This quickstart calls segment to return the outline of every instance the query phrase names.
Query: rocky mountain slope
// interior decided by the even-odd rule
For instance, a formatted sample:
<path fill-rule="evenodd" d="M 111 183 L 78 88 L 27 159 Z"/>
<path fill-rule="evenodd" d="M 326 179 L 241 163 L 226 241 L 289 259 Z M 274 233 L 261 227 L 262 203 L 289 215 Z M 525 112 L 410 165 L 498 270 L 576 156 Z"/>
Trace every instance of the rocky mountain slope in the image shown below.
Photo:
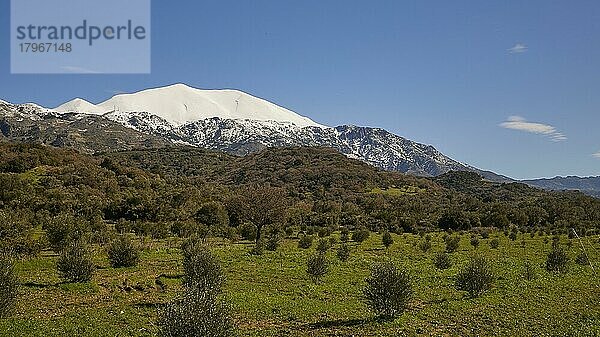
<path fill-rule="evenodd" d="M 0 141 L 5 140 L 35 143 L 41 143 L 58 147 L 71 147 L 85 153 L 93 153 L 125 150 L 139 148 L 150 148 L 164 146 L 171 142 L 155 135 L 142 133 L 100 116 L 85 114 L 60 114 L 33 104 L 15 105 L 0 101 Z"/>

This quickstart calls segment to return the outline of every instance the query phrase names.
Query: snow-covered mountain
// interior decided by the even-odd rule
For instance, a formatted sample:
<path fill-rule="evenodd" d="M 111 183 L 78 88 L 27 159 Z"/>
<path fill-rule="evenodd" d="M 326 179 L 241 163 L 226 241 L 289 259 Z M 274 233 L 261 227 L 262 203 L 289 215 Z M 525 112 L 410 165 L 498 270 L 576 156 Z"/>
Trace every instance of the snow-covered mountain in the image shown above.
<path fill-rule="evenodd" d="M 322 126 L 308 118 L 299 115 L 294 112 L 267 101 L 237 90 L 204 90 L 193 88 L 183 84 L 175 84 L 169 86 L 145 90 L 130 94 L 119 94 L 102 103 L 95 105 L 80 98 L 75 99 L 55 108 L 56 112 L 73 112 L 99 114 L 103 114 L 111 112 L 146 112 L 160 117 L 174 125 L 179 125 L 215 117 L 223 119 L 289 122 L 301 126 Z"/>
<path fill-rule="evenodd" d="M 180 84 L 146 90 L 131 94 L 117 95 L 104 102 L 97 104 L 78 98 L 52 109 L 37 108 L 29 111 L 33 118 L 40 118 L 45 114 L 60 119 L 64 114 L 76 118 L 80 116 L 93 116 L 138 132 L 178 144 L 184 144 L 244 155 L 268 147 L 297 146 L 317 146 L 334 148 L 349 157 L 361 160 L 379 168 L 426 176 L 436 176 L 452 170 L 475 171 L 494 181 L 509 181 L 510 179 L 463 164 L 444 155 L 431 146 L 411 141 L 382 129 L 345 125 L 334 127 L 326 127 L 294 112 L 257 97 L 235 90 L 201 90 Z M 15 105 L 11 110 L 25 110 L 25 106 Z"/>

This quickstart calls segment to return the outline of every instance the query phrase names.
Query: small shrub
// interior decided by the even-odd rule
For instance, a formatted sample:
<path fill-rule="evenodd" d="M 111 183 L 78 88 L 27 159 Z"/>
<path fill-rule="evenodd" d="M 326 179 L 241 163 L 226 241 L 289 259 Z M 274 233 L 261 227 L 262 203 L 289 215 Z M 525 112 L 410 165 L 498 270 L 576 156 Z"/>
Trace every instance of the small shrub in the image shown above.
<path fill-rule="evenodd" d="M 460 237 L 456 236 L 448 236 L 446 240 L 445 241 L 446 248 L 446 252 L 451 253 L 456 251 L 459 247 L 460 241 Z"/>
<path fill-rule="evenodd" d="M 78 241 L 69 244 L 61 253 L 57 261 L 57 268 L 62 278 L 75 283 L 91 281 L 95 268 L 92 259 L 92 255 L 89 249 L 85 243 Z"/>
<path fill-rule="evenodd" d="M 53 250 L 58 253 L 61 251 L 72 242 L 78 241 L 88 232 L 85 223 L 81 220 L 68 215 L 59 215 L 43 224 L 43 228 L 46 232 L 45 235 L 48 242 Z"/>
<path fill-rule="evenodd" d="M 450 268 L 452 265 L 449 254 L 445 252 L 439 252 L 435 255 L 434 260 L 434 264 L 436 268 L 444 270 Z"/>
<path fill-rule="evenodd" d="M 279 239 L 280 241 L 279 235 L 273 235 L 269 236 L 266 242 L 265 248 L 270 251 L 276 251 L 279 246 Z"/>
<path fill-rule="evenodd" d="M 352 240 L 356 242 L 361 243 L 365 241 L 369 238 L 370 234 L 370 232 L 366 229 L 361 229 L 352 233 Z"/>
<path fill-rule="evenodd" d="M 337 250 L 337 256 L 339 260 L 344 262 L 348 260 L 350 256 L 350 250 L 348 245 L 344 243 L 339 246 Z"/>
<path fill-rule="evenodd" d="M 193 288 L 217 294 L 221 292 L 222 286 L 226 280 L 220 264 L 218 258 L 210 252 L 210 250 L 199 241 L 192 238 L 182 246 L 183 256 L 183 266 L 185 274 L 182 284 L 188 288 Z"/>
<path fill-rule="evenodd" d="M 580 265 L 589 265 L 589 262 L 587 254 L 586 255 L 583 251 L 579 253 L 575 260 L 576 263 Z"/>
<path fill-rule="evenodd" d="M 526 261 L 523 268 L 523 278 L 528 281 L 530 281 L 536 278 L 537 276 L 535 265 L 529 261 Z"/>
<path fill-rule="evenodd" d="M 139 258 L 139 250 L 133 243 L 127 235 L 122 235 L 113 241 L 108 247 L 107 252 L 110 263 L 113 268 L 126 267 L 131 267 L 137 265 Z"/>
<path fill-rule="evenodd" d="M 490 231 L 487 229 L 485 229 L 481 231 L 481 237 L 484 239 L 488 239 L 490 235 Z"/>
<path fill-rule="evenodd" d="M 479 245 L 479 240 L 476 236 L 472 236 L 470 240 L 470 244 L 475 248 L 477 248 Z"/>
<path fill-rule="evenodd" d="M 342 229 L 341 227 L 340 240 L 343 242 L 348 242 L 349 240 L 350 231 L 345 227 L 343 227 Z"/>
<path fill-rule="evenodd" d="M 313 237 L 309 235 L 305 235 L 301 237 L 298 242 L 298 247 L 302 249 L 309 249 L 312 245 L 313 241 Z"/>
<path fill-rule="evenodd" d="M 548 253 L 546 261 L 546 270 L 550 272 L 562 273 L 567 271 L 568 257 L 566 253 L 560 246 L 557 242 L 555 242 L 551 251 Z"/>
<path fill-rule="evenodd" d="M 256 240 L 257 232 L 256 226 L 255 226 L 251 223 L 242 223 L 244 224 L 240 225 L 238 231 L 243 240 L 254 241 Z"/>
<path fill-rule="evenodd" d="M 325 227 L 321 227 L 318 232 L 318 236 L 322 238 L 327 237 L 331 235 L 329 228 Z"/>
<path fill-rule="evenodd" d="M 420 247 L 421 251 L 425 252 L 424 253 L 430 250 L 432 246 L 431 242 L 426 240 L 425 240 L 421 242 Z"/>
<path fill-rule="evenodd" d="M 251 248 L 250 254 L 253 255 L 262 255 L 264 252 L 265 247 L 265 243 L 263 239 L 262 238 L 257 241 L 252 249 Z"/>
<path fill-rule="evenodd" d="M 511 233 L 510 231 L 509 238 L 511 241 L 515 241 L 517 238 L 517 233 L 514 231 L 512 231 Z"/>
<path fill-rule="evenodd" d="M 17 276 L 15 272 L 13 259 L 7 253 L 0 253 L 0 319 L 9 317 L 13 312 L 15 308 L 18 289 L 18 283 Z"/>
<path fill-rule="evenodd" d="M 186 290 L 183 297 L 176 299 L 158 309 L 158 319 L 157 324 L 159 331 L 158 335 L 164 337 L 176 337 L 199 336 L 222 337 L 233 336 L 235 329 L 230 307 L 218 299 L 215 294 L 191 288 Z"/>
<path fill-rule="evenodd" d="M 488 262 L 483 258 L 479 257 L 475 257 L 461 269 L 456 278 L 456 287 L 460 290 L 467 291 L 470 296 L 473 297 L 479 296 L 483 292 L 491 287 L 495 279 Z"/>
<path fill-rule="evenodd" d="M 171 224 L 169 231 L 174 235 L 181 238 L 186 238 L 192 235 L 197 225 L 194 221 L 176 221 Z M 131 224 L 125 221 L 119 221 L 115 226 L 115 228 L 119 234 L 126 234 L 130 232 Z"/>
<path fill-rule="evenodd" d="M 489 241 L 489 244 L 492 249 L 497 249 L 499 246 L 499 239 L 497 238 L 493 238 L 493 239 Z"/>
<path fill-rule="evenodd" d="M 312 281 L 316 283 L 328 272 L 329 264 L 325 254 L 315 254 L 308 258 L 307 265 L 307 272 Z"/>
<path fill-rule="evenodd" d="M 10 245 L 14 254 L 20 257 L 37 257 L 41 253 L 43 246 L 44 242 L 38 239 L 34 239 L 30 232 L 16 239 L 10 243 Z"/>
<path fill-rule="evenodd" d="M 146 223 L 147 228 L 148 226 L 148 231 L 153 239 L 159 240 L 160 239 L 166 239 L 169 235 L 170 229 L 171 228 L 163 223 Z M 142 234 L 144 233 L 139 233 Z"/>
<path fill-rule="evenodd" d="M 317 243 L 316 250 L 320 253 L 324 253 L 331 248 L 331 244 L 330 244 L 329 240 L 322 238 L 323 239 L 319 239 Z"/>
<path fill-rule="evenodd" d="M 330 247 L 332 247 L 337 244 L 338 241 L 336 237 L 332 236 L 330 236 L 328 240 L 329 242 Z"/>
<path fill-rule="evenodd" d="M 285 228 L 285 233 L 288 238 L 292 237 L 294 233 L 294 228 L 290 226 L 289 226 Z"/>
<path fill-rule="evenodd" d="M 413 293 L 409 275 L 406 271 L 398 269 L 391 261 L 377 264 L 372 267 L 370 276 L 365 280 L 366 284 L 363 290 L 364 299 L 368 307 L 379 316 L 385 318 L 392 318 L 402 314 L 411 298 Z"/>
<path fill-rule="evenodd" d="M 394 241 L 389 231 L 385 231 L 383 234 L 382 238 L 382 242 L 386 249 L 388 249 L 394 242 Z"/>

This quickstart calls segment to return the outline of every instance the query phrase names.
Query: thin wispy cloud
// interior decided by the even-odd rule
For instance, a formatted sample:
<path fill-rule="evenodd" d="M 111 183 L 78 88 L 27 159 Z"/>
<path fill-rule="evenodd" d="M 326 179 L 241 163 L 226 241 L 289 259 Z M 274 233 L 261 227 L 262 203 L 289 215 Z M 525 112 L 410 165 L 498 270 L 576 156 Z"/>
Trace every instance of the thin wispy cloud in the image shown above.
<path fill-rule="evenodd" d="M 594 157 L 600 159 L 600 151 L 597 152 L 591 155 Z"/>
<path fill-rule="evenodd" d="M 65 70 L 65 71 L 73 73 L 86 74 L 97 74 L 101 72 L 81 67 L 73 66 L 61 66 L 61 69 Z"/>
<path fill-rule="evenodd" d="M 556 142 L 568 140 L 564 134 L 560 132 L 553 126 L 541 123 L 527 121 L 525 118 L 518 116 L 511 116 L 505 121 L 499 125 L 504 128 L 536 134 L 546 136 L 551 140 Z"/>
<path fill-rule="evenodd" d="M 517 43 L 512 47 L 508 49 L 508 52 L 512 54 L 514 54 L 525 53 L 528 49 L 528 48 L 525 44 L 519 43 Z"/>

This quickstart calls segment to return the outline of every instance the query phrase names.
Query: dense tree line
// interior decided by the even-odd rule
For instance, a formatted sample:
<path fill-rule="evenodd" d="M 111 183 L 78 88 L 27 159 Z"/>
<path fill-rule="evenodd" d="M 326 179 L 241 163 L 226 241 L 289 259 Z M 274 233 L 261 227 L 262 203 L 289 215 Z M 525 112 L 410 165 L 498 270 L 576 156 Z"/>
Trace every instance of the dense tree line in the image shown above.
<path fill-rule="evenodd" d="M 268 149 L 245 157 L 236 157 L 220 153 L 190 148 L 169 148 L 112 153 L 89 156 L 69 150 L 29 144 L 2 143 L 0 147 L 0 238 L 22 252 L 35 251 L 46 245 L 58 250 L 67 242 L 83 237 L 100 242 L 107 242 L 111 234 L 132 232 L 159 238 L 171 235 L 188 236 L 194 233 L 202 237 L 213 235 L 235 238 L 250 235 L 255 240 L 275 238 L 285 232 L 287 227 L 294 227 L 296 231 L 316 233 L 321 229 L 332 231 L 340 227 L 395 232 L 417 232 L 431 230 L 467 230 L 480 227 L 493 227 L 523 231 L 565 232 L 569 228 L 575 228 L 580 235 L 596 231 L 600 222 L 600 200 L 575 192 L 545 192 L 517 183 L 502 184 L 485 181 L 475 173 L 453 172 L 431 179 L 381 171 L 329 149 L 313 148 Z M 47 241 L 32 242 L 32 230 L 41 227 L 47 231 Z M 254 229 L 254 235 L 248 232 L 249 227 Z"/>

